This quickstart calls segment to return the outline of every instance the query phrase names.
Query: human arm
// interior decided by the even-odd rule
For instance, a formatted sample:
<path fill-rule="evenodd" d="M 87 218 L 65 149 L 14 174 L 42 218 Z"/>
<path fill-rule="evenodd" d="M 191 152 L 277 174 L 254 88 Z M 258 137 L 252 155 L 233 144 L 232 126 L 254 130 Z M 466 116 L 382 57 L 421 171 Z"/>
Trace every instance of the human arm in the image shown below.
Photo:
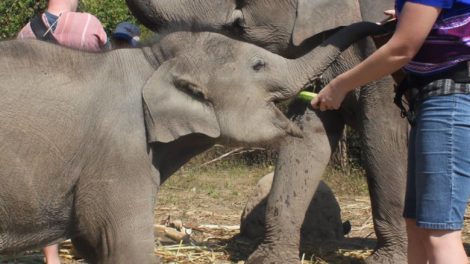
<path fill-rule="evenodd" d="M 350 70 L 338 76 L 334 79 L 322 89 L 316 98 L 311 101 L 312 107 L 321 111 L 338 109 L 347 93 L 358 87 L 362 86 L 372 81 L 377 80 L 396 71 L 404 66 L 414 57 L 421 47 L 440 13 L 441 9 L 433 6 L 410 2 L 406 2 L 402 10 L 396 30 L 391 39 L 384 45 L 362 62 Z"/>

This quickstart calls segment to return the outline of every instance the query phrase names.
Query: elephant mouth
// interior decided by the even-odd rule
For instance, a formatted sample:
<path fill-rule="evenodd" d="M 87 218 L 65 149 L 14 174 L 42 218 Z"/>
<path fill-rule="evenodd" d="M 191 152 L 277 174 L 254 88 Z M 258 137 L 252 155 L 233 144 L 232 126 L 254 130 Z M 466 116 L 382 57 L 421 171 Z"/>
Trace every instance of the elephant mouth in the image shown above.
<path fill-rule="evenodd" d="M 274 113 L 274 120 L 273 124 L 278 128 L 283 131 L 288 135 L 296 137 L 302 137 L 303 134 L 301 128 L 293 122 L 288 118 L 287 117 L 281 109 L 287 109 L 287 105 L 288 99 L 274 99 L 276 100 L 272 100 L 268 103 L 268 107 L 270 107 Z"/>

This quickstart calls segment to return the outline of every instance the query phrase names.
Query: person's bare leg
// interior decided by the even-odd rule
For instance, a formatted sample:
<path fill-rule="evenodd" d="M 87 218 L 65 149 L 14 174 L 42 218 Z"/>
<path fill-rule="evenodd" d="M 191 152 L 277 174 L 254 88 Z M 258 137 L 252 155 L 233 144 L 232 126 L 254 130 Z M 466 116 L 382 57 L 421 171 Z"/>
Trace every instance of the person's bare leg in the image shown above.
<path fill-rule="evenodd" d="M 428 264 L 428 259 L 426 254 L 426 250 L 422 236 L 422 229 L 416 226 L 416 222 L 415 219 L 411 219 L 407 218 L 406 221 L 406 225 L 408 240 L 408 254 L 407 258 L 409 263 L 422 264 Z"/>
<path fill-rule="evenodd" d="M 60 259 L 58 249 L 58 244 L 54 244 L 44 247 L 43 249 L 44 257 L 45 255 L 46 264 L 60 264 Z"/>
<path fill-rule="evenodd" d="M 430 264 L 446 264 L 450 263 L 457 264 L 467 264 L 468 261 L 466 253 L 464 249 L 460 230 L 453 231 L 451 230 L 440 230 L 422 229 L 423 241 L 425 244 L 427 256 Z"/>

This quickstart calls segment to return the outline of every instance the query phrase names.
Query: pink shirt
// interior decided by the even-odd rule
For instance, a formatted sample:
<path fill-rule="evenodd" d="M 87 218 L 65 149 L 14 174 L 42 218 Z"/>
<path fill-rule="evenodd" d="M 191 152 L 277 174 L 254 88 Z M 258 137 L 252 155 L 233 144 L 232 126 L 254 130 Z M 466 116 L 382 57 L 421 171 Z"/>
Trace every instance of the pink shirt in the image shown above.
<path fill-rule="evenodd" d="M 91 51 L 99 51 L 103 50 L 107 42 L 107 36 L 99 20 L 94 16 L 88 13 L 70 12 L 64 12 L 59 17 L 56 23 L 56 28 L 53 35 L 60 45 L 82 50 Z M 27 39 L 36 38 L 31 28 L 30 23 L 29 23 L 19 32 L 17 39 Z M 44 13 L 42 14 L 42 18 L 46 26 L 50 26 Z"/>

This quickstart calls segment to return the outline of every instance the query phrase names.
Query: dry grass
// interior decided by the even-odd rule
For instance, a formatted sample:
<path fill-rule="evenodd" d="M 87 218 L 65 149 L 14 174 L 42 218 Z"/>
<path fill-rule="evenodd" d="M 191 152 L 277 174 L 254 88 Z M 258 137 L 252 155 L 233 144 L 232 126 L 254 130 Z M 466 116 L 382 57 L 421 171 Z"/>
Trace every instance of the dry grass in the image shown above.
<path fill-rule="evenodd" d="M 182 221 L 185 226 L 192 227 L 191 240 L 187 243 L 178 243 L 161 235 L 157 240 L 155 254 L 161 258 L 163 263 L 216 263 L 220 264 L 229 263 L 241 264 L 254 249 L 253 243 L 237 237 L 238 230 L 228 230 L 221 228 L 197 228 L 203 224 L 226 225 L 238 225 L 243 208 L 257 180 L 273 169 L 271 165 L 256 164 L 252 165 L 242 164 L 236 164 L 223 160 L 211 165 L 202 167 L 197 166 L 201 161 L 197 160 L 183 168 L 166 182 L 162 187 L 159 194 L 155 222 L 159 224 L 177 219 Z M 320 246 L 307 247 L 303 256 L 303 263 L 314 264 L 334 263 L 339 264 L 352 264 L 361 263 L 370 254 L 375 243 L 369 200 L 367 196 L 367 189 L 362 170 L 356 168 L 352 168 L 345 172 L 332 169 L 328 170 L 325 177 L 326 181 L 337 195 L 342 211 L 342 219 L 351 221 L 352 230 L 345 240 L 338 243 L 325 243 Z M 38 252 L 29 252 L 24 255 L 12 257 L 0 257 L 0 263 L 18 263 L 35 264 L 42 263 L 42 255 Z M 61 255 L 65 264 L 85 263 L 71 254 L 71 246 L 68 242 L 61 245 Z M 464 231 L 464 238 L 466 242 L 470 242 L 470 233 L 467 227 Z"/>

